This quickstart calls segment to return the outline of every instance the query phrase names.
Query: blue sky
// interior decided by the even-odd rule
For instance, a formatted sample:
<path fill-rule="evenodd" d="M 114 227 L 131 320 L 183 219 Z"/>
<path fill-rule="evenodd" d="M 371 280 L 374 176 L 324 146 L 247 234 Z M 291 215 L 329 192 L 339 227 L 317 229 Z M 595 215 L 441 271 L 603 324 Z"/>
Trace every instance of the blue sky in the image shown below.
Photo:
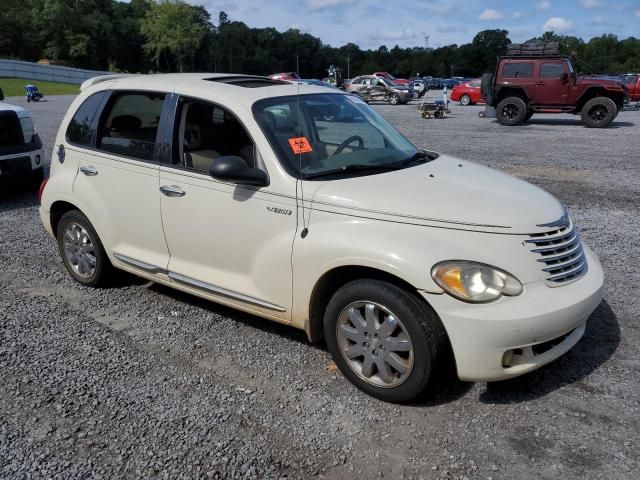
<path fill-rule="evenodd" d="M 211 13 L 216 22 L 219 10 L 224 10 L 232 20 L 240 20 L 253 27 L 273 26 L 280 30 L 296 28 L 320 38 L 326 43 L 336 47 L 352 41 L 364 48 L 375 48 L 382 44 L 392 47 L 396 44 L 403 46 L 424 46 L 427 35 L 430 47 L 469 42 L 478 31 L 493 28 L 507 29 L 513 41 L 518 42 L 541 34 L 546 30 L 580 36 L 586 39 L 606 33 L 615 33 L 621 38 L 631 36 L 640 37 L 640 0 L 535 0 L 531 1 L 517 0 L 272 0 L 265 1 L 229 0 L 187 0 L 193 4 L 204 5 Z"/>

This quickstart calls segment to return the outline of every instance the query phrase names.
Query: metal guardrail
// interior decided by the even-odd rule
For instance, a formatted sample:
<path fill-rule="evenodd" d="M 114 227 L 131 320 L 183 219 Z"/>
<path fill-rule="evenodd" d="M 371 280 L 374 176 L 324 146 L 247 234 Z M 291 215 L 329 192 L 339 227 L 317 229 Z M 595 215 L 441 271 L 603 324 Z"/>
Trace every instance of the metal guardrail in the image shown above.
<path fill-rule="evenodd" d="M 90 78 L 100 75 L 106 75 L 112 72 L 87 70 L 69 67 L 54 65 L 39 64 L 30 62 L 14 60 L 0 59 L 0 77 L 23 78 L 34 80 L 80 84 Z"/>

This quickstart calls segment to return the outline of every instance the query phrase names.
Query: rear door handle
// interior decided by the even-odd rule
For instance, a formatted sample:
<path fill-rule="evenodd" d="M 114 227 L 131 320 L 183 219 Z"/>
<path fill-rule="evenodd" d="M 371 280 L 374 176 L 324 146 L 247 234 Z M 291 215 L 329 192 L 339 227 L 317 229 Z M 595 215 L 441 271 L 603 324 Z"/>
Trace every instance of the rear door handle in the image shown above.
<path fill-rule="evenodd" d="M 98 174 L 98 170 L 95 167 L 91 166 L 81 166 L 79 170 L 85 175 L 90 176 L 95 176 Z"/>
<path fill-rule="evenodd" d="M 536 85 L 543 85 L 546 83 L 542 81 L 538 81 L 537 83 L 536 81 Z"/>
<path fill-rule="evenodd" d="M 186 192 L 182 190 L 178 187 L 177 186 L 173 186 L 161 185 L 160 188 L 161 193 L 169 197 L 181 197 L 187 194 L 186 193 Z"/>

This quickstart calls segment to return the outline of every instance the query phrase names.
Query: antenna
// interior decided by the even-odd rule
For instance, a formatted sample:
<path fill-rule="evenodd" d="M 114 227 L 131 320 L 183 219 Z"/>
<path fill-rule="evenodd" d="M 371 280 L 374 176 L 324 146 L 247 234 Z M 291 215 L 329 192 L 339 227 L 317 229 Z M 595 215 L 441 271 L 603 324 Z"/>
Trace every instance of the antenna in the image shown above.
<path fill-rule="evenodd" d="M 299 179 L 302 208 L 302 218 L 303 228 L 301 232 L 301 238 L 305 238 L 309 232 L 306 223 L 304 193 L 302 174 L 302 152 L 298 153 L 299 159 Z M 296 79 L 297 85 L 297 101 L 298 133 L 298 138 L 302 136 L 301 123 L 301 114 L 300 91 L 299 57 L 300 56 L 296 55 L 296 73 L 298 78 Z"/>

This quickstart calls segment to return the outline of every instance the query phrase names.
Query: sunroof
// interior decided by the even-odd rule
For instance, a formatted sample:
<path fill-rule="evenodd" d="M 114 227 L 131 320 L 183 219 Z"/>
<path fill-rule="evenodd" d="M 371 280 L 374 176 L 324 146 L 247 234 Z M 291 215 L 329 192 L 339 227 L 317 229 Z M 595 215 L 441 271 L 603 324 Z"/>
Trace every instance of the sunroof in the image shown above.
<path fill-rule="evenodd" d="M 215 82 L 229 84 L 246 88 L 255 88 L 279 85 L 287 85 L 290 83 L 285 81 L 270 79 L 266 77 L 248 76 L 225 76 L 223 77 L 218 77 L 208 78 L 204 80 Z"/>

